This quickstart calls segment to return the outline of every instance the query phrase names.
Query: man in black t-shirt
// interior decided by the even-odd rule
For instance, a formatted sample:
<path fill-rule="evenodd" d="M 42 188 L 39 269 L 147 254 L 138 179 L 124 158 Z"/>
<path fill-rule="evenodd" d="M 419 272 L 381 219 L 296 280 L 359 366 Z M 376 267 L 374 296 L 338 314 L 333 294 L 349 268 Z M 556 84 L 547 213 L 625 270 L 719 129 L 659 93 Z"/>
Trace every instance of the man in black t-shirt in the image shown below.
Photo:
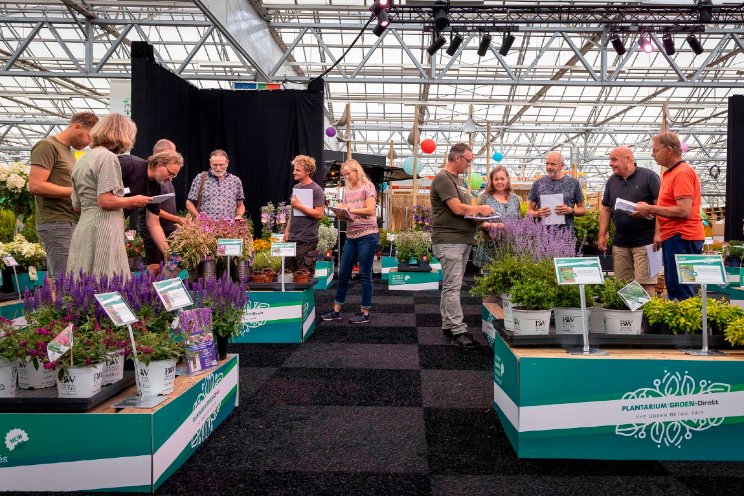
<path fill-rule="evenodd" d="M 655 205 L 659 193 L 660 177 L 650 169 L 638 168 L 635 163 L 632 150 L 626 146 L 621 146 L 612 150 L 609 156 L 610 165 L 614 173 L 607 181 L 603 197 L 597 246 L 602 251 L 607 251 L 607 236 L 611 217 L 615 224 L 615 233 L 612 249 L 615 277 L 627 281 L 636 280 L 653 296 L 657 277 L 649 277 L 648 260 L 646 246 L 653 243 L 655 227 L 655 219 L 648 219 L 635 215 L 628 211 L 616 207 L 617 198 L 633 203 L 644 202 Z"/>

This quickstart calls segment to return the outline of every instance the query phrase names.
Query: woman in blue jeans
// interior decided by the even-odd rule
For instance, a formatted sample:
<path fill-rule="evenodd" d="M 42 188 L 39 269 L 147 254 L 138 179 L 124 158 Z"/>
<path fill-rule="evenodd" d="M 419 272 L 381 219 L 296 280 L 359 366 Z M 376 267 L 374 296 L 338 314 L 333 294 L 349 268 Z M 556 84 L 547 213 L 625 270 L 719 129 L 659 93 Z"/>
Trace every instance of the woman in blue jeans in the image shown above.
<path fill-rule="evenodd" d="M 369 181 L 360 164 L 352 159 L 342 163 L 341 170 L 345 185 L 343 201 L 338 207 L 347 210 L 351 217 L 347 221 L 346 239 L 341 257 L 336 295 L 333 310 L 321 315 L 323 321 L 342 320 L 341 309 L 345 301 L 353 267 L 358 260 L 362 287 L 361 311 L 350 318 L 351 323 L 364 323 L 369 321 L 369 311 L 371 307 L 373 287 L 372 278 L 372 265 L 376 248 L 379 243 L 379 233 L 376 216 L 376 191 L 374 185 Z"/>

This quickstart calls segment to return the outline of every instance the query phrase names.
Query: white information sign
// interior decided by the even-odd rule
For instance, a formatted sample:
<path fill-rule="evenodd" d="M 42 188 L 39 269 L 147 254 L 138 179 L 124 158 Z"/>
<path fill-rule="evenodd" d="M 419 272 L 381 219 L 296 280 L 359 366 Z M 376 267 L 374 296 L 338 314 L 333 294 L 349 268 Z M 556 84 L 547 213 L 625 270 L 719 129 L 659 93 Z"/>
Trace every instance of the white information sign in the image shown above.
<path fill-rule="evenodd" d="M 640 308 L 652 299 L 642 286 L 637 281 L 633 281 L 617 292 L 632 312 Z"/>
<path fill-rule="evenodd" d="M 599 284 L 604 284 L 604 280 L 599 258 L 597 257 L 570 257 L 566 258 L 554 258 L 554 264 L 558 283 L 562 285 Z"/>
<path fill-rule="evenodd" d="M 168 279 L 154 282 L 153 285 L 167 311 L 170 311 L 192 305 L 193 303 L 191 296 L 185 288 L 181 279 L 177 278 Z"/>
<path fill-rule="evenodd" d="M 18 266 L 19 264 L 18 263 L 13 256 L 9 255 L 3 257 L 2 260 L 4 264 L 8 267 Z"/>
<path fill-rule="evenodd" d="M 296 242 L 284 242 L 280 243 L 274 242 L 271 245 L 271 256 L 284 257 L 292 257 L 296 256 Z"/>
<path fill-rule="evenodd" d="M 679 284 L 708 284 L 727 285 L 726 272 L 721 255 L 687 255 L 675 254 L 675 262 L 677 267 Z"/>
<path fill-rule="evenodd" d="M 236 239 L 223 238 L 217 240 L 217 255 L 222 256 L 241 256 L 243 248 L 243 239 L 238 238 Z"/>
<path fill-rule="evenodd" d="M 139 318 L 137 318 L 124 300 L 119 292 L 112 292 L 110 293 L 103 293 L 94 295 L 97 300 L 112 321 L 117 327 L 137 322 Z"/>

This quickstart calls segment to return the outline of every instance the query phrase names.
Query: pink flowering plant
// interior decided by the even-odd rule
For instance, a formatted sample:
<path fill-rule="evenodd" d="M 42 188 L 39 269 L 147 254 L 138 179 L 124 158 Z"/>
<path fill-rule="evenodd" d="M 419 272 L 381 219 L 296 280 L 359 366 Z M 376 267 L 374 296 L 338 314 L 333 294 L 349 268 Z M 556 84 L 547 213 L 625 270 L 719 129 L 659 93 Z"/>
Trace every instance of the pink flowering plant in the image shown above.
<path fill-rule="evenodd" d="M 26 360 L 32 363 L 34 367 L 37 371 L 41 365 L 46 369 L 55 369 L 55 362 L 50 362 L 47 352 L 47 344 L 69 325 L 69 321 L 63 320 L 51 321 L 47 326 L 41 327 L 30 325 L 18 332 L 17 336 L 18 340 L 17 357 L 22 360 Z"/>
<path fill-rule="evenodd" d="M 260 208 L 261 215 L 262 231 L 262 239 L 270 239 L 275 221 L 276 212 L 276 208 L 272 202 L 268 202 L 268 203 Z"/>
<path fill-rule="evenodd" d="M 167 333 L 148 332 L 139 327 L 136 330 L 133 325 L 133 331 L 135 331 L 135 340 L 137 347 L 137 356 L 138 360 L 146 365 L 153 361 L 167 360 L 172 359 L 178 360 L 185 355 L 184 347 L 171 336 Z M 130 349 L 128 358 L 133 358 L 134 354 Z"/>
<path fill-rule="evenodd" d="M 62 355 L 58 359 L 55 364 L 59 370 L 58 376 L 61 380 L 68 367 L 89 367 L 101 363 L 105 360 L 106 352 L 106 348 L 103 342 L 103 333 L 99 331 L 89 332 L 82 332 L 78 329 L 73 329 L 73 346 Z"/>
<path fill-rule="evenodd" d="M 14 328 L 10 320 L 0 317 L 0 357 L 2 357 L 9 361 L 14 362 L 16 359 L 18 351 L 18 329 Z"/>

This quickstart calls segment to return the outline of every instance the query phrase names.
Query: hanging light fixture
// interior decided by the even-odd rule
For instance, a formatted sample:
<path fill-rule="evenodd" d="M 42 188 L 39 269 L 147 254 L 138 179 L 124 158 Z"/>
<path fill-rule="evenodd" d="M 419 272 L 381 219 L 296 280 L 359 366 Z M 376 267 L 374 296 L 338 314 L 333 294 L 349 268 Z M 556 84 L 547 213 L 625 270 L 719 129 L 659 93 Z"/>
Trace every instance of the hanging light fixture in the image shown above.
<path fill-rule="evenodd" d="M 438 1 L 434 3 L 433 14 L 433 18 L 437 31 L 441 31 L 450 25 L 450 21 L 448 17 L 447 6 L 446 2 Z"/>
<path fill-rule="evenodd" d="M 387 10 L 381 10 L 376 14 L 378 23 L 373 30 L 373 34 L 374 34 L 378 37 L 380 37 L 390 24 L 389 15 Z"/>
<path fill-rule="evenodd" d="M 662 38 L 662 42 L 664 49 L 665 53 L 669 56 L 674 55 L 676 52 L 673 36 L 669 33 L 665 33 Z"/>
<path fill-rule="evenodd" d="M 481 38 L 477 52 L 478 56 L 481 57 L 485 56 L 490 46 L 492 38 L 490 34 L 484 33 Z"/>
<path fill-rule="evenodd" d="M 695 55 L 699 55 L 703 53 L 704 49 L 701 43 L 694 34 L 690 34 L 686 39 L 688 44 L 695 54 Z"/>
<path fill-rule="evenodd" d="M 508 33 L 503 36 L 502 44 L 499 50 L 499 54 L 503 56 L 507 55 L 515 40 L 515 37 L 510 33 Z"/>
<path fill-rule="evenodd" d="M 446 42 L 446 38 L 440 34 L 429 46 L 426 50 L 429 55 L 432 56 L 440 49 L 443 47 Z"/>
<path fill-rule="evenodd" d="M 450 43 L 446 51 L 449 56 L 454 56 L 464 39 L 459 33 L 455 33 L 453 37 L 451 38 Z"/>
<path fill-rule="evenodd" d="M 617 54 L 621 56 L 625 54 L 627 51 L 622 40 L 618 34 L 614 34 L 609 40 Z"/>
<path fill-rule="evenodd" d="M 653 50 L 653 45 L 651 41 L 647 36 L 648 35 L 643 34 L 639 39 L 639 45 L 642 50 L 646 53 L 651 53 Z"/>

